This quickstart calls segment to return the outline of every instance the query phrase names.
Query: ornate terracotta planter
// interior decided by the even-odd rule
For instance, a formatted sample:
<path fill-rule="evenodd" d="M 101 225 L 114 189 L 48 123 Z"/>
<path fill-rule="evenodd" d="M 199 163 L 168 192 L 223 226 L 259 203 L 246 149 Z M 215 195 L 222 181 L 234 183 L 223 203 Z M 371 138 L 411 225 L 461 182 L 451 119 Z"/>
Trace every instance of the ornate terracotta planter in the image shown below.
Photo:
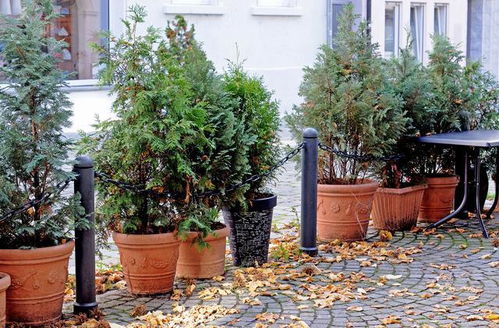
<path fill-rule="evenodd" d="M 378 188 L 373 202 L 372 217 L 375 228 L 380 230 L 401 231 L 411 230 L 417 223 L 419 211 L 423 197 L 424 192 L 427 187 L 426 185 L 418 185 L 404 188 Z"/>
<path fill-rule="evenodd" d="M 11 282 L 10 276 L 6 273 L 0 272 L 0 328 L 4 328 L 5 327 L 6 319 L 6 291 L 9 286 L 10 286 Z"/>
<path fill-rule="evenodd" d="M 204 239 L 208 244 L 210 246 L 201 249 L 195 244 L 193 244 L 193 240 L 197 237 L 198 233 L 196 232 L 189 232 L 187 240 L 181 242 L 180 246 L 179 257 L 177 264 L 177 277 L 186 278 L 196 278 L 201 279 L 206 278 L 210 278 L 224 274 L 225 258 L 226 242 L 229 232 L 229 228 L 225 227 L 215 231 Z"/>
<path fill-rule="evenodd" d="M 451 212 L 453 207 L 455 192 L 459 180 L 457 176 L 447 176 L 445 177 L 430 177 L 426 178 L 426 182 L 429 187 L 425 190 L 419 213 L 418 222 L 432 223 L 436 222 Z"/>
<path fill-rule="evenodd" d="M 145 235 L 140 235 L 124 234 L 113 232 L 113 239 L 119 250 L 121 263 L 129 292 L 140 295 L 150 295 L 170 292 L 173 288 L 177 262 L 179 254 L 179 250 L 180 242 L 173 233 L 169 233 Z"/>
<path fill-rule="evenodd" d="M 28 250 L 8 249 L 0 249 L 0 271 L 9 274 L 11 278 L 11 285 L 7 291 L 6 304 L 7 322 L 13 322 L 36 326 L 46 325 L 61 318 L 65 286 L 68 274 L 68 260 L 74 248 L 74 241 L 62 245 Z"/>
<path fill-rule="evenodd" d="M 344 241 L 353 241 L 365 239 L 368 227 L 374 195 L 378 187 L 378 183 L 370 180 L 365 180 L 365 183 L 352 185 L 332 185 L 318 184 L 317 225 L 319 239 L 326 241 L 331 241 L 337 239 Z"/>

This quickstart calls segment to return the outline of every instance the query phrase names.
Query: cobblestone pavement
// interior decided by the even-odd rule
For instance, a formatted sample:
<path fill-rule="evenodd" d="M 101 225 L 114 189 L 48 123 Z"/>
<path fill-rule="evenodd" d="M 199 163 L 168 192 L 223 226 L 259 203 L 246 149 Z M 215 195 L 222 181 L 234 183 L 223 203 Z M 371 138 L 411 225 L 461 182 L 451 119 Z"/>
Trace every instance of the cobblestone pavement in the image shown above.
<path fill-rule="evenodd" d="M 238 313 L 227 315 L 208 324 L 229 327 L 255 327 L 258 323 L 275 327 L 296 322 L 297 317 L 311 327 L 374 327 L 378 325 L 393 327 L 439 327 L 447 325 L 451 327 L 499 327 L 499 321 L 493 321 L 493 313 L 499 314 L 499 256 L 497 239 L 482 240 L 479 228 L 473 219 L 451 223 L 431 234 L 407 232 L 397 232 L 388 243 L 379 247 L 388 250 L 395 258 L 380 260 L 380 248 L 374 254 L 367 251 L 347 258 L 339 256 L 338 250 L 322 243 L 320 256 L 315 260 L 281 262 L 274 265 L 295 273 L 311 266 L 319 271 L 306 278 L 286 280 L 286 274 L 279 275 L 277 283 L 292 287 L 272 289 L 272 293 L 250 294 L 247 288 L 228 287 L 235 279 L 236 269 L 228 263 L 224 281 L 200 280 L 194 282 L 196 286 L 191 296 L 184 296 L 177 300 L 171 300 L 171 295 L 159 295 L 152 297 L 138 297 L 130 295 L 126 290 L 113 290 L 97 297 L 108 322 L 124 326 L 138 320 L 129 314 L 136 306 L 143 305 L 147 311 L 160 310 L 167 314 L 172 312 L 172 306 L 177 302 L 188 310 L 196 305 L 219 305 L 231 309 L 237 309 Z M 280 175 L 275 189 L 279 198 L 279 203 L 275 210 L 273 238 L 281 238 L 287 234 L 298 235 L 289 223 L 299 218 L 300 184 L 292 163 L 288 163 Z M 342 274 L 349 279 L 342 284 L 352 287 L 347 298 L 341 298 L 329 304 L 318 295 L 312 295 L 314 286 L 327 286 L 335 276 Z M 202 299 L 203 292 L 211 288 L 231 291 L 224 295 L 215 294 L 212 299 Z M 489 220 L 485 223 L 493 234 L 499 235 L 499 220 Z M 115 249 L 106 253 L 105 262 L 112 264 L 119 260 Z M 370 227 L 368 245 L 380 241 L 380 236 Z M 275 313 L 274 322 L 256 318 L 261 313 Z M 188 282 L 179 280 L 175 284 L 175 289 L 185 290 Z M 257 299 L 260 305 L 250 305 L 252 299 Z M 71 309 L 71 302 L 64 306 L 68 313 Z M 288 224 L 288 229 L 278 228 Z M 405 252 L 410 253 L 406 259 Z"/>

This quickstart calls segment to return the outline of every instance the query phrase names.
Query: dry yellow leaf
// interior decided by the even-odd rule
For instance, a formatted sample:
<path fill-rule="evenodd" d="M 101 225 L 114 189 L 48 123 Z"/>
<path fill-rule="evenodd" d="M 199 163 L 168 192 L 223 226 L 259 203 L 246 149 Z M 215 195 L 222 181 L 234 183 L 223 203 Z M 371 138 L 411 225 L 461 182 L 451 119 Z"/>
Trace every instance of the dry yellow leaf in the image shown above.
<path fill-rule="evenodd" d="M 393 324 L 401 323 L 401 321 L 399 317 L 392 315 L 389 316 L 381 320 L 384 325 Z"/>

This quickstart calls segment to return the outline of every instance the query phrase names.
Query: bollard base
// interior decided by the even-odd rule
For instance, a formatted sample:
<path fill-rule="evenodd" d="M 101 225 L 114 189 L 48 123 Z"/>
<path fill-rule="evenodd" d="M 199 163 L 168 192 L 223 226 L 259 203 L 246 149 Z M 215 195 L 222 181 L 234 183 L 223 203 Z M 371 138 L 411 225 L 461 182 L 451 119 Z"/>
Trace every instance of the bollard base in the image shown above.
<path fill-rule="evenodd" d="M 74 314 L 80 314 L 84 313 L 88 314 L 98 308 L 98 304 L 97 302 L 94 302 L 90 303 L 75 303 L 74 306 Z"/>
<path fill-rule="evenodd" d="M 300 247 L 300 250 L 310 256 L 317 256 L 318 254 L 318 249 L 315 247 Z"/>

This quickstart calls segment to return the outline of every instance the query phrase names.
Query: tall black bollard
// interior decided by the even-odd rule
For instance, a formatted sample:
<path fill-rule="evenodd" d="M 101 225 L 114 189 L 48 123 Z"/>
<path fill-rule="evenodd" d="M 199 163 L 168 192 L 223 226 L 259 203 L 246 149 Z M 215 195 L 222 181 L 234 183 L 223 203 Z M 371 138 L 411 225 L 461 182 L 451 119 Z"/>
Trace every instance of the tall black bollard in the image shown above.
<path fill-rule="evenodd" d="M 87 313 L 97 308 L 95 285 L 95 232 L 94 228 L 84 230 L 78 229 L 75 232 L 75 258 L 76 280 L 76 301 L 74 305 L 74 314 Z M 80 193 L 81 197 L 81 205 L 84 207 L 87 218 L 93 226 L 94 222 L 94 175 L 93 162 L 91 158 L 87 156 L 80 156 L 75 159 L 77 163 L 74 167 L 74 171 L 77 175 L 74 185 L 74 191 Z"/>
<path fill-rule="evenodd" d="M 311 256 L 317 255 L 318 251 L 316 243 L 316 238 L 317 228 L 316 224 L 317 218 L 317 174 L 318 152 L 318 134 L 316 130 L 312 128 L 308 128 L 303 131 L 303 138 L 304 146 L 302 152 L 302 179 L 301 202 L 301 250 Z"/>

